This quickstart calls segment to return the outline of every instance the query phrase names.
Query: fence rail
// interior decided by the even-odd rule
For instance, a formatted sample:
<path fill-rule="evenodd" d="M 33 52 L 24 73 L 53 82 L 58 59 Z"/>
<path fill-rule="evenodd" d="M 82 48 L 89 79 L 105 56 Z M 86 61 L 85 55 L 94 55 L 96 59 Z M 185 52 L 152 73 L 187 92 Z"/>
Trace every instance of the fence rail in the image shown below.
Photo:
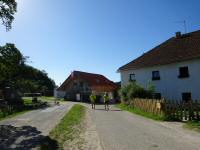
<path fill-rule="evenodd" d="M 186 102 L 178 101 L 172 101 L 174 100 L 169 101 L 162 99 L 163 100 L 149 99 L 144 99 L 134 98 L 130 103 L 130 104 L 132 107 L 140 109 L 142 111 L 151 113 L 155 115 L 162 115 L 170 119 L 182 121 L 195 120 L 200 120 L 200 101 L 191 101 L 187 103 Z"/>

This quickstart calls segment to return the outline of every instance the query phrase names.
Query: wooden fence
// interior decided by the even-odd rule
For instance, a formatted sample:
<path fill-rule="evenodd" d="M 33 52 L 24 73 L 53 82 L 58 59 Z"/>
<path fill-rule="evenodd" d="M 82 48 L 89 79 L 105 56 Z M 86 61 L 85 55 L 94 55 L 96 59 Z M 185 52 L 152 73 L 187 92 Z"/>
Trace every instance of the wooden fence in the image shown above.
<path fill-rule="evenodd" d="M 130 103 L 131 106 L 139 109 L 145 112 L 149 112 L 152 113 L 156 115 L 163 115 L 164 112 L 163 111 L 162 107 L 164 100 L 147 99 L 141 99 L 137 98 L 133 100 Z"/>
<path fill-rule="evenodd" d="M 188 103 L 180 101 L 165 101 L 164 109 L 163 107 L 166 116 L 172 119 L 177 120 L 183 121 L 194 120 L 200 120 L 200 101 L 189 101 Z"/>
<path fill-rule="evenodd" d="M 163 100 L 149 99 L 142 99 L 136 98 L 131 101 L 130 104 L 132 107 L 140 109 L 142 111 L 154 114 L 155 115 L 160 115 L 164 116 L 169 119 L 174 120 L 184 121 L 193 120 L 200 120 L 200 101 L 191 101 L 187 103 L 180 101 L 172 101 L 174 100 L 169 101 L 162 99 Z"/>

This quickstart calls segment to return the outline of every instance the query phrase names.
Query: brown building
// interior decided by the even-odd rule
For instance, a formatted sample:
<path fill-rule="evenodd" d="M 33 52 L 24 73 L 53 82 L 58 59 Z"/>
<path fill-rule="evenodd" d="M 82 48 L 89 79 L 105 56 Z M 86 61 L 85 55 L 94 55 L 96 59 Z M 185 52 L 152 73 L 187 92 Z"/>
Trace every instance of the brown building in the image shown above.
<path fill-rule="evenodd" d="M 69 76 L 56 91 L 56 97 L 62 98 L 65 97 L 66 99 L 80 101 L 89 101 L 89 96 L 92 92 L 96 94 L 97 96 L 98 101 L 100 102 L 104 99 L 102 99 L 102 95 L 106 92 L 109 93 L 110 97 L 110 98 L 114 100 L 113 92 L 118 89 L 118 85 L 108 79 L 104 76 L 99 74 L 89 73 L 78 71 L 73 71 Z"/>

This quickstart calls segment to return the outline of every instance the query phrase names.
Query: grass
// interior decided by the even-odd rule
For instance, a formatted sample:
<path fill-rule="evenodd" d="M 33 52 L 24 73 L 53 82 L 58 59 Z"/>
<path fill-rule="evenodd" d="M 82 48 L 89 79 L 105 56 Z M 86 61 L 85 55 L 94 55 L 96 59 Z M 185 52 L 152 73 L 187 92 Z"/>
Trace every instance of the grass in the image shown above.
<path fill-rule="evenodd" d="M 16 116 L 21 115 L 29 111 L 31 111 L 38 108 L 38 107 L 31 108 L 27 106 L 31 106 L 33 103 L 32 104 L 32 99 L 30 98 L 23 98 L 24 106 L 26 106 L 22 109 L 16 110 L 6 112 L 2 112 L 0 109 L 0 121 L 10 118 L 12 118 Z"/>
<path fill-rule="evenodd" d="M 7 119 L 12 118 L 16 116 L 21 115 L 31 110 L 15 110 L 15 111 L 3 113 L 4 112 L 0 111 L 0 121 Z M 27 105 L 32 104 L 32 100 L 28 99 L 23 99 L 24 103 L 24 105 Z"/>
<path fill-rule="evenodd" d="M 56 98 L 52 96 L 42 96 L 37 98 L 41 98 L 47 100 L 54 100 Z"/>
<path fill-rule="evenodd" d="M 165 117 L 160 115 L 155 115 L 151 113 L 149 113 L 142 111 L 139 109 L 135 108 L 131 108 L 131 107 L 124 104 L 120 104 L 116 105 L 116 106 L 121 109 L 135 114 L 140 115 L 144 117 L 158 121 L 164 121 L 165 119 Z"/>
<path fill-rule="evenodd" d="M 67 101 L 63 99 L 65 98 L 56 98 L 52 96 L 47 97 L 49 96 L 41 96 L 43 97 L 38 97 L 43 99 L 49 101 L 51 101 L 56 99 L 61 102 L 64 102 Z"/>
<path fill-rule="evenodd" d="M 200 121 L 189 121 L 191 122 L 187 122 L 184 126 L 186 128 L 200 132 Z"/>
<path fill-rule="evenodd" d="M 54 100 L 54 97 L 52 96 L 47 97 L 49 96 L 41 96 L 37 97 L 39 101 L 40 98 L 41 99 L 49 101 Z M 32 100 L 32 97 L 23 97 L 24 100 Z"/>
<path fill-rule="evenodd" d="M 4 117 L 0 111 L 0 121 L 11 118 L 15 117 L 19 115 L 21 115 L 31 110 L 22 110 L 24 111 L 15 112 L 11 114 L 9 114 L 5 116 Z"/>
<path fill-rule="evenodd" d="M 52 96 L 42 96 L 38 97 L 38 100 L 45 101 L 47 102 L 54 101 L 56 98 Z M 28 105 L 30 101 L 31 104 L 32 97 L 23 97 L 24 101 L 25 99 L 25 105 L 27 103 Z M 67 101 L 63 99 L 65 98 L 59 98 L 58 101 L 61 102 L 65 102 Z"/>
<path fill-rule="evenodd" d="M 56 140 L 58 143 L 58 147 L 61 149 L 63 149 L 63 146 L 66 141 L 70 143 L 71 142 L 78 138 L 80 138 L 79 136 L 81 132 L 82 129 L 81 124 L 85 115 L 86 109 L 84 106 L 77 104 L 71 108 L 71 109 L 62 119 L 58 125 L 50 132 L 49 136 L 51 140 Z M 43 149 L 47 149 L 53 146 L 50 144 L 44 144 L 46 145 L 42 145 L 41 148 L 43 150 Z"/>
<path fill-rule="evenodd" d="M 32 104 L 32 99 L 30 99 L 24 98 L 23 101 L 24 101 L 24 105 L 28 105 Z"/>

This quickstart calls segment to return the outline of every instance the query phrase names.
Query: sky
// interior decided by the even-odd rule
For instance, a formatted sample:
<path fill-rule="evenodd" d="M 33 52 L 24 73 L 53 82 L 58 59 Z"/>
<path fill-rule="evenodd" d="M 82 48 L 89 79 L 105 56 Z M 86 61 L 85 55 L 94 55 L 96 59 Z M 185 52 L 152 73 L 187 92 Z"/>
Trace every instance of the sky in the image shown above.
<path fill-rule="evenodd" d="M 18 4 L 18 11 L 15 15 L 15 19 L 12 25 L 13 27 L 11 31 L 7 32 L 4 26 L 0 25 L 0 45 L 2 46 L 8 43 L 14 43 L 18 49 L 22 52 L 24 56 L 29 56 L 30 58 L 27 63 L 41 70 L 45 70 L 52 79 L 54 79 L 57 85 L 63 82 L 72 71 L 76 70 L 94 73 L 102 74 L 111 80 L 116 81 L 120 81 L 120 74 L 116 72 L 118 68 L 134 59 L 173 36 L 178 31 L 185 32 L 184 25 L 180 21 L 186 20 L 187 32 L 195 31 L 200 29 L 200 13 L 199 8 L 200 4 L 200 0 L 111 0 L 17 0 Z"/>

